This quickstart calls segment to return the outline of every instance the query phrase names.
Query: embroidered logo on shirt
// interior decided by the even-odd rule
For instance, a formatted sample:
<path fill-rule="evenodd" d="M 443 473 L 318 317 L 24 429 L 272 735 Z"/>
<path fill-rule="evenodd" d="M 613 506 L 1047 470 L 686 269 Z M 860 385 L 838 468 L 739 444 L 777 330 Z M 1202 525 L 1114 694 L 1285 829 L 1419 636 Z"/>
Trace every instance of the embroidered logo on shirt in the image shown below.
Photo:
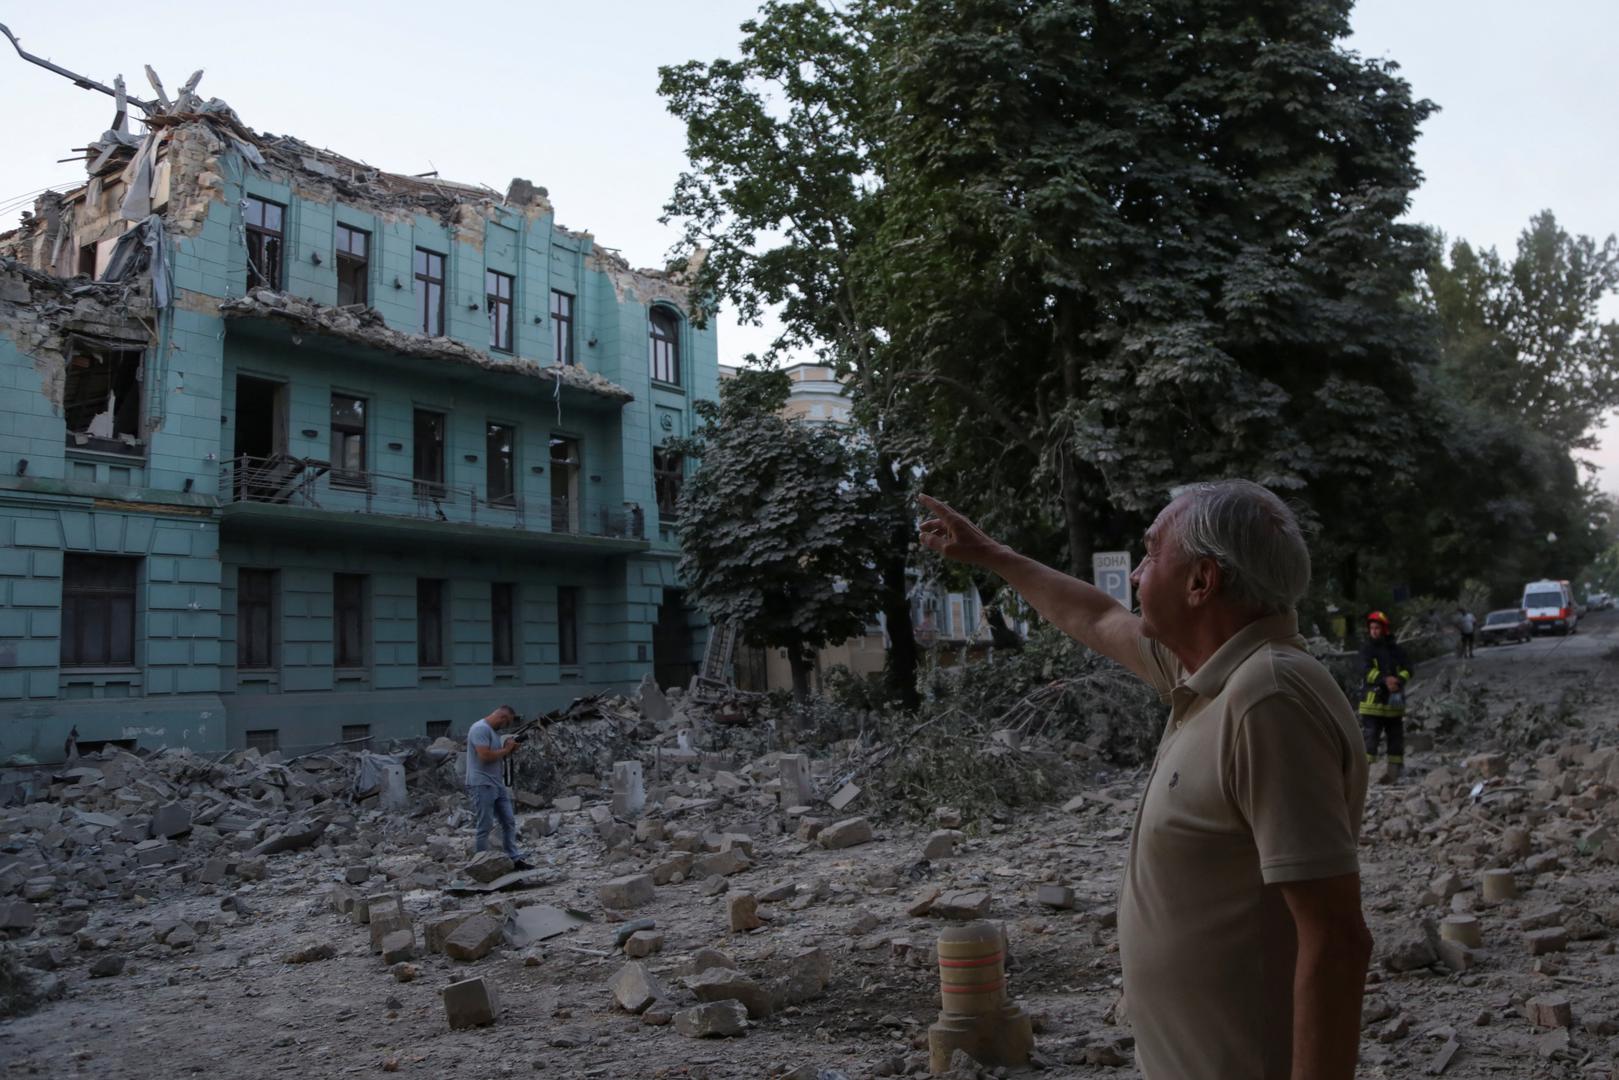
<path fill-rule="evenodd" d="M 1179 777 L 1178 771 L 1174 771 L 1169 781 L 1168 787 L 1172 788 L 1177 785 Z"/>

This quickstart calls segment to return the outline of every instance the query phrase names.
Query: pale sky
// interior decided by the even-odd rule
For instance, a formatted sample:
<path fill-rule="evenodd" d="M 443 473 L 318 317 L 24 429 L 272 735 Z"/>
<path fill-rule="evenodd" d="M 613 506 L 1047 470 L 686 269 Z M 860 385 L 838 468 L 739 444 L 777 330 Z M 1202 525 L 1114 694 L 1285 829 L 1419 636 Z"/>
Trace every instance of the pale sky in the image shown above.
<path fill-rule="evenodd" d="M 226 99 L 256 131 L 290 134 L 391 171 L 439 174 L 501 190 L 516 175 L 549 188 L 560 224 L 587 229 L 638 266 L 660 266 L 677 233 L 656 221 L 685 158 L 683 132 L 656 94 L 657 65 L 732 54 L 739 24 L 758 8 L 755 0 L 617 0 L 592 4 L 490 0 L 462 10 L 412 0 L 224 5 L 171 0 L 158 15 L 110 17 L 70 5 L 8 4 L 0 17 L 28 50 L 107 84 L 121 71 L 135 96 L 150 97 L 141 66 L 150 63 L 172 93 L 199 66 L 206 70 L 198 92 Z M 1550 207 L 1566 230 L 1604 236 L 1619 229 L 1611 182 L 1619 172 L 1619 96 L 1611 92 L 1611 48 L 1619 36 L 1619 5 L 1609 0 L 1365 0 L 1357 6 L 1351 48 L 1398 61 L 1417 94 L 1443 106 L 1427 123 L 1416 154 L 1427 181 L 1414 197 L 1411 218 L 1507 253 L 1533 213 Z M 22 61 L 0 40 L 0 100 L 7 100 L 6 153 L 0 156 L 0 231 L 11 226 L 36 189 L 78 182 L 82 165 L 54 163 L 95 138 L 111 118 L 111 100 Z M 721 362 L 764 349 L 772 334 L 720 317 Z M 1619 492 L 1619 424 L 1612 424 L 1598 456 L 1604 488 Z"/>

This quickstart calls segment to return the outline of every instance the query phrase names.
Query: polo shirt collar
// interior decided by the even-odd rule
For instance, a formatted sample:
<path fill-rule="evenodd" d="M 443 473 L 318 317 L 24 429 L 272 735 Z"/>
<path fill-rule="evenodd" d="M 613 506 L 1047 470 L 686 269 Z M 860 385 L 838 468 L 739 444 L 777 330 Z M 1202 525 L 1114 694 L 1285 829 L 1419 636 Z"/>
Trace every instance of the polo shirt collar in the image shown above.
<path fill-rule="evenodd" d="M 1264 645 L 1272 641 L 1288 639 L 1297 635 L 1297 614 L 1291 613 L 1261 617 L 1245 626 L 1220 646 L 1196 672 L 1185 678 L 1183 685 L 1201 698 L 1212 699 L 1217 696 L 1242 662 Z"/>

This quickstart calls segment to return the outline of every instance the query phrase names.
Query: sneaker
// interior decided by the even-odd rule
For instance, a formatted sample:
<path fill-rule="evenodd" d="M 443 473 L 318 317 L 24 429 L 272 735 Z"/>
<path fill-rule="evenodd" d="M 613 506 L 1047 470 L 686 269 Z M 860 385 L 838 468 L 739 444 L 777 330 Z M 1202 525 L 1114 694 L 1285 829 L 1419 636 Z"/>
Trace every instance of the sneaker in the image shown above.
<path fill-rule="evenodd" d="M 518 872 L 527 871 L 535 869 L 534 865 L 522 859 L 517 859 L 513 861 L 513 871 Z"/>

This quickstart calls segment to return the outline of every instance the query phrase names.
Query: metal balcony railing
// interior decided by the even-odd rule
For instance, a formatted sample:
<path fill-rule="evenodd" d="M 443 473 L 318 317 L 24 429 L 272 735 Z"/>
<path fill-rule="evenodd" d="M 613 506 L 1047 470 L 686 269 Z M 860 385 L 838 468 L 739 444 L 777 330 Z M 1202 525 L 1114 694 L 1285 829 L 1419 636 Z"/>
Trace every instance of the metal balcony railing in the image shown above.
<path fill-rule="evenodd" d="M 279 455 L 266 458 L 243 455 L 226 461 L 221 468 L 220 489 L 222 502 L 276 504 L 348 514 L 363 514 L 519 529 L 529 528 L 526 503 L 517 493 L 489 495 L 475 488 L 378 472 L 335 469 L 327 461 Z M 550 521 L 534 523 L 534 527 L 568 535 L 644 539 L 644 516 L 638 504 L 626 503 L 620 508 L 586 505 L 571 499 L 549 500 Z"/>

